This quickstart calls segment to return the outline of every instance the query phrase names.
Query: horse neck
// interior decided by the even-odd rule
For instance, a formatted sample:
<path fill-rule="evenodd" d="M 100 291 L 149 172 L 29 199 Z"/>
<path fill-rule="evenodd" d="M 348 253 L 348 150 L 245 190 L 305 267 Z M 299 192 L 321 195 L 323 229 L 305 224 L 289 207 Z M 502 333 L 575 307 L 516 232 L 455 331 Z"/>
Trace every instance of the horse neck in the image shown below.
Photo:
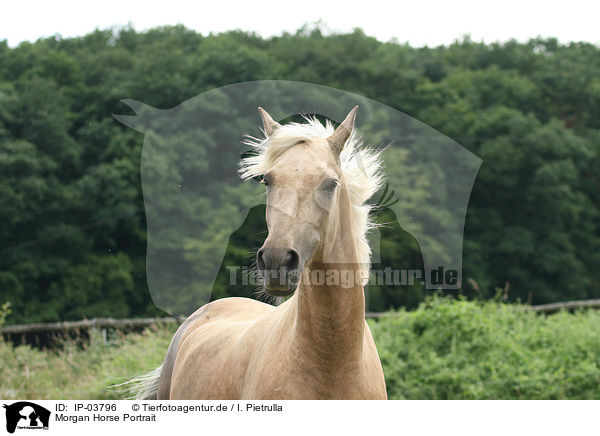
<path fill-rule="evenodd" d="M 310 262 L 305 269 L 295 297 L 295 330 L 296 338 L 301 346 L 300 350 L 313 350 L 308 355 L 333 369 L 339 370 L 341 366 L 346 366 L 357 362 L 362 350 L 362 344 L 364 335 L 365 313 L 364 291 L 360 279 L 361 268 L 358 262 L 356 242 L 354 234 L 352 212 L 349 194 L 345 187 L 340 191 L 340 203 L 337 209 L 338 224 L 331 254 L 327 256 L 327 263 L 319 262 Z M 330 277 L 334 283 L 325 281 L 324 285 L 315 284 L 312 280 L 318 271 L 324 271 L 325 278 Z M 307 283 L 307 276 L 311 283 Z M 351 279 L 348 283 L 345 279 Z"/>

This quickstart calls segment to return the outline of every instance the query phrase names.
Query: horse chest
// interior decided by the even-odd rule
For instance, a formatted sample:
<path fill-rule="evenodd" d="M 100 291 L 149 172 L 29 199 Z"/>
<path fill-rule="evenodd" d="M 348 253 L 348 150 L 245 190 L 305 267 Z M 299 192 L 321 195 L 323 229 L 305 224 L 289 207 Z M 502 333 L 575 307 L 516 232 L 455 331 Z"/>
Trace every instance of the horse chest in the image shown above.
<path fill-rule="evenodd" d="M 250 368 L 246 375 L 246 381 L 241 394 L 242 399 L 348 399 L 360 399 L 379 398 L 378 387 L 369 382 L 370 376 L 365 373 L 364 366 L 361 362 L 340 367 L 334 367 L 321 362 L 312 361 L 308 359 L 302 360 L 294 359 L 288 356 L 288 358 L 272 359 L 273 364 L 269 364 L 268 359 L 260 366 Z"/>

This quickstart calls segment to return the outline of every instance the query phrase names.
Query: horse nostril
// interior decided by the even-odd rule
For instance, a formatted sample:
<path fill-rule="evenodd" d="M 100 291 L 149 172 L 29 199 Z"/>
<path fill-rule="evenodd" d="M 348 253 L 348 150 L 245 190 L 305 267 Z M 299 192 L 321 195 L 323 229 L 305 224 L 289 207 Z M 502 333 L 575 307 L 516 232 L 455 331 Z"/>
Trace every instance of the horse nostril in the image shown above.
<path fill-rule="evenodd" d="M 299 262 L 299 258 L 298 254 L 295 250 L 277 249 L 268 248 L 268 247 L 266 248 L 262 248 L 258 250 L 256 258 L 256 266 L 259 271 L 273 270 L 277 270 L 281 268 L 285 268 L 289 270 L 294 270 L 298 268 Z"/>
<path fill-rule="evenodd" d="M 265 265 L 263 257 L 263 251 L 261 248 L 257 253 L 257 268 L 262 271 L 263 270 L 265 270 Z"/>
<path fill-rule="evenodd" d="M 287 254 L 285 263 L 284 264 L 288 269 L 289 270 L 294 270 L 298 268 L 299 264 L 299 257 L 298 253 L 294 250 L 290 250 Z"/>

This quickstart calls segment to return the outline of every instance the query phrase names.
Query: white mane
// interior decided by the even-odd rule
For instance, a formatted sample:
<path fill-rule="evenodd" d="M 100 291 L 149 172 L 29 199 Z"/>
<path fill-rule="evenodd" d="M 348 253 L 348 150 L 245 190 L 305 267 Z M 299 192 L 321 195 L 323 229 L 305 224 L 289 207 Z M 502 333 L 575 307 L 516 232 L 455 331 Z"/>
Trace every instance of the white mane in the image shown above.
<path fill-rule="evenodd" d="M 358 258 L 361 267 L 364 283 L 368 280 L 371 250 L 367 240 L 367 232 L 375 226 L 368 215 L 372 207 L 364 203 L 383 185 L 384 178 L 381 169 L 380 152 L 364 148 L 361 138 L 354 131 L 345 144 L 340 156 L 342 174 L 349 190 L 352 206 L 353 222 Z M 250 137 L 243 143 L 250 146 L 258 153 L 253 156 L 243 158 L 240 164 L 241 177 L 246 180 L 264 174 L 273 164 L 277 157 L 300 141 L 328 137 L 335 131 L 333 126 L 328 120 L 324 126 L 318 119 L 306 117 L 306 124 L 292 123 L 281 125 L 271 136 L 261 139 Z"/>

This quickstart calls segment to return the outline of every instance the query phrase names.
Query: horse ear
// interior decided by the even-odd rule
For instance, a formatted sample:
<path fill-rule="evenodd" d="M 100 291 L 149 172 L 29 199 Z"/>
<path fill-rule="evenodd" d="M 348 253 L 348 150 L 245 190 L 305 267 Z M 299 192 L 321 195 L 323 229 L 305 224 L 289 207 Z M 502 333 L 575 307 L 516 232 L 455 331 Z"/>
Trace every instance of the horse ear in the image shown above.
<path fill-rule="evenodd" d="M 275 121 L 273 119 L 268 112 L 261 107 L 257 107 L 262 119 L 264 132 L 267 136 L 271 136 L 274 131 L 278 129 L 281 125 Z"/>
<path fill-rule="evenodd" d="M 157 110 L 139 101 L 128 99 L 122 99 L 121 102 L 129 106 L 136 114 L 135 116 L 111 114 L 113 117 L 126 126 L 143 133 L 148 128 L 154 114 Z"/>
<path fill-rule="evenodd" d="M 335 153 L 339 155 L 341 152 L 346 142 L 350 136 L 354 128 L 356 113 L 359 107 L 355 106 L 350 112 L 345 119 L 337 128 L 332 135 L 327 138 L 330 146 Z"/>

